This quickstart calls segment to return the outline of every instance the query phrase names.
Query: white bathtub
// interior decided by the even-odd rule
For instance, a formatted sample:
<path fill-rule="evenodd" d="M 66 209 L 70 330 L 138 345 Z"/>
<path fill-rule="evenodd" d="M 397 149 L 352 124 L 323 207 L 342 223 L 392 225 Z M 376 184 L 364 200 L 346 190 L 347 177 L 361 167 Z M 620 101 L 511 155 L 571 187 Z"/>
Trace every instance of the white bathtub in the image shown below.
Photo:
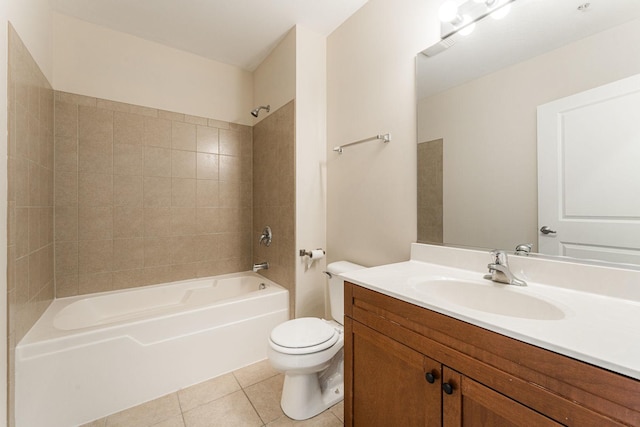
<path fill-rule="evenodd" d="M 126 290 L 56 299 L 17 346 L 15 363 L 16 381 L 16 423 L 18 427 L 66 427 L 85 423 L 242 367 L 266 358 L 267 341 L 271 328 L 288 319 L 289 294 L 287 290 L 255 273 L 246 272 Z"/>

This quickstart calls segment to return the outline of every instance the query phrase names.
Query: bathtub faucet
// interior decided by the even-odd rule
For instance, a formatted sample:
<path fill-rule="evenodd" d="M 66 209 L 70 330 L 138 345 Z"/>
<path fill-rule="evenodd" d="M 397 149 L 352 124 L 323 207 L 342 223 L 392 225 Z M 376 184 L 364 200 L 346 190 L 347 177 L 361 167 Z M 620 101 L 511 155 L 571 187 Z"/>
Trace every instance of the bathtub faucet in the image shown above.
<path fill-rule="evenodd" d="M 267 262 L 263 262 L 261 263 L 253 264 L 253 272 L 257 272 L 257 271 L 265 269 L 269 269 L 269 263 Z"/>

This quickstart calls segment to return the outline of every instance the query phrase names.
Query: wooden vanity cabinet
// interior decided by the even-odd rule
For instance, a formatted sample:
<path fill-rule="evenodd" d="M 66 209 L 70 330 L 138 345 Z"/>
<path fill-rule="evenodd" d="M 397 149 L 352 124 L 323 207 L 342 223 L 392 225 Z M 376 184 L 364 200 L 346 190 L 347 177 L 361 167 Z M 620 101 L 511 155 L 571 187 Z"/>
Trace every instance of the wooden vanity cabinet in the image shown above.
<path fill-rule="evenodd" d="M 345 284 L 345 425 L 358 427 L 393 426 L 471 426 L 531 427 L 546 426 L 640 426 L 640 382 L 636 380 L 533 346 L 350 283 Z"/>

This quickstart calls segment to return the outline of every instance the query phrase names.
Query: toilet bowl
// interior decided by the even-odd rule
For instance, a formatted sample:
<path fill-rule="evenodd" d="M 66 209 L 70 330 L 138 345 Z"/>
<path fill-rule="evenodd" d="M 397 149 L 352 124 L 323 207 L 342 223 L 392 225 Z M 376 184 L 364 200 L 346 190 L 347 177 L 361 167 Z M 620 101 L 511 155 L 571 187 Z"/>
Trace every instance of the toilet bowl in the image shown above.
<path fill-rule="evenodd" d="M 270 334 L 268 345 L 268 358 L 272 366 L 285 374 L 281 403 L 282 410 L 289 417 L 295 420 L 309 419 L 344 399 L 344 359 L 343 355 L 344 339 L 344 332 L 342 324 L 344 320 L 344 308 L 343 279 L 340 274 L 366 267 L 344 261 L 328 264 L 327 269 L 332 320 L 306 317 L 287 321 L 275 327 Z"/>

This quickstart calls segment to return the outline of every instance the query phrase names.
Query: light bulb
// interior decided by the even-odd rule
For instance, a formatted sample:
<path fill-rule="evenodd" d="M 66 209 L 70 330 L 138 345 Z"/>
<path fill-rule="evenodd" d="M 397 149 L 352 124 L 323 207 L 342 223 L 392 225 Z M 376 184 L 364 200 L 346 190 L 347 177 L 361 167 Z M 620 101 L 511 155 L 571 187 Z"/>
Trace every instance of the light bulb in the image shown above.
<path fill-rule="evenodd" d="M 454 0 L 446 0 L 440 7 L 438 13 L 439 20 L 442 22 L 449 23 L 460 20 L 458 13 L 458 7 Z"/>
<path fill-rule="evenodd" d="M 490 16 L 495 19 L 499 20 L 507 16 L 510 11 L 511 7 L 511 4 L 509 3 L 491 13 Z"/>
<path fill-rule="evenodd" d="M 466 36 L 470 34 L 475 30 L 476 24 L 477 23 L 473 22 L 459 31 L 459 35 Z M 463 19 L 463 26 L 467 23 L 471 22 L 471 20 L 470 16 L 464 14 Z"/>

